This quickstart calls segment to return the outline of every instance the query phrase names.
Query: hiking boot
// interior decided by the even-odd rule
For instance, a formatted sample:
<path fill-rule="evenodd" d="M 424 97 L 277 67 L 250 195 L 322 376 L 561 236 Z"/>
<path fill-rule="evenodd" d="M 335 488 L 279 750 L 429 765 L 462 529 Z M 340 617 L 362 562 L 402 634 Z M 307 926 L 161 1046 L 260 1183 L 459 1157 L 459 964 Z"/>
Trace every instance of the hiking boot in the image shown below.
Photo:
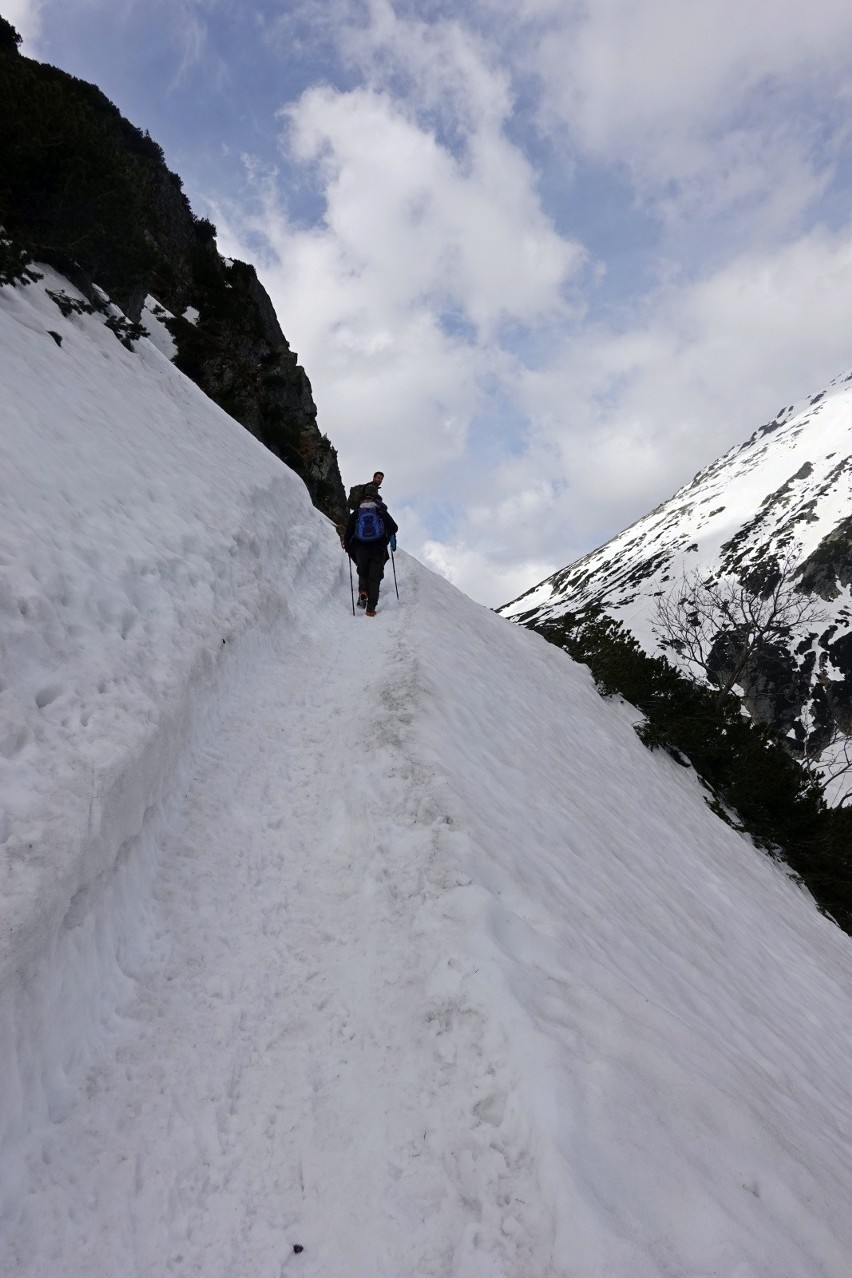
<path fill-rule="evenodd" d="M 357 608 L 366 608 L 367 602 L 367 592 L 359 592 L 357 603 Z"/>
<path fill-rule="evenodd" d="M 376 614 L 376 609 L 367 607 L 365 615 L 369 617 L 374 617 Z"/>

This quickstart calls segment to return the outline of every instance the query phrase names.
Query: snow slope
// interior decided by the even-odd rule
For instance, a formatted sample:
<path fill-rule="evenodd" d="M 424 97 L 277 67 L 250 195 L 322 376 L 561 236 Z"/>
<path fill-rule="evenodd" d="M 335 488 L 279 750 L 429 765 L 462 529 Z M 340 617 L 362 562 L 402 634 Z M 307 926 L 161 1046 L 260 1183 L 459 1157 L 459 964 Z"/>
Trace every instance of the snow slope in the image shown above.
<path fill-rule="evenodd" d="M 602 546 L 537 585 L 498 612 L 528 624 L 552 621 L 595 604 L 624 624 L 647 652 L 664 655 L 694 679 L 697 666 L 660 640 L 657 607 L 660 597 L 675 598 L 687 580 L 763 579 L 768 566 L 789 556 L 795 586 L 811 598 L 815 612 L 809 625 L 795 629 L 748 672 L 740 690 L 749 712 L 769 723 L 820 771 L 829 803 L 848 803 L 852 754 L 852 372 L 800 404 L 782 409 L 776 418 L 702 471 L 668 500 Z"/>
<path fill-rule="evenodd" d="M 2 856 L 0 1035 L 0 1273 L 7 1276 L 306 1278 L 710 1278 L 846 1278 L 852 1253 L 849 1054 L 852 993 L 848 943 L 786 876 L 711 814 L 692 775 L 638 743 L 629 706 L 600 701 L 587 674 L 556 649 L 475 604 L 401 553 L 399 607 L 387 581 L 378 618 L 351 617 L 347 570 L 331 526 L 311 507 L 299 481 L 178 374 L 149 342 L 126 352 L 96 317 L 60 317 L 39 287 L 0 291 L 0 357 L 3 374 L 0 571 Z"/>
<path fill-rule="evenodd" d="M 824 390 L 804 402 L 781 410 L 776 418 L 704 469 L 668 500 L 603 545 L 498 610 L 502 615 L 544 620 L 595 601 L 626 623 L 647 650 L 656 648 L 652 627 L 656 595 L 670 592 L 687 573 L 739 572 L 760 564 L 769 553 L 793 549 L 796 562 L 804 561 L 849 518 L 852 510 L 852 373 L 837 378 Z M 852 613 L 852 592 L 847 579 L 825 597 L 827 619 L 846 633 Z"/>

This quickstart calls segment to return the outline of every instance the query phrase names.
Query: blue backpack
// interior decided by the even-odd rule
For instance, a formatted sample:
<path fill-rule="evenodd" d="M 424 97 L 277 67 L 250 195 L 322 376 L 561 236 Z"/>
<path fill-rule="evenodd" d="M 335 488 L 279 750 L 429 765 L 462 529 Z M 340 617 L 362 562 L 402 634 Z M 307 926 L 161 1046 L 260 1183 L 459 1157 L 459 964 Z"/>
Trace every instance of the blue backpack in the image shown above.
<path fill-rule="evenodd" d="M 371 542 L 381 540 L 385 532 L 384 523 L 377 507 L 373 505 L 360 506 L 358 513 L 355 532 L 356 539 L 362 542 Z"/>

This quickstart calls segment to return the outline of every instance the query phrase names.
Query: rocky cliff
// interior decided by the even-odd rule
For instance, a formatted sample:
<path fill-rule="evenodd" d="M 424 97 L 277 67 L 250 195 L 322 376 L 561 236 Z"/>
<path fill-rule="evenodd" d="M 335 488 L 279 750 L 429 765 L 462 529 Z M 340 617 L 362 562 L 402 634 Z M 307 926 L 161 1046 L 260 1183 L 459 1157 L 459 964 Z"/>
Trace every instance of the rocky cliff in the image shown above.
<path fill-rule="evenodd" d="M 132 339 L 152 307 L 161 313 L 175 343 L 174 362 L 222 407 L 303 478 L 315 505 L 337 523 L 345 517 L 345 497 L 334 448 L 319 430 L 310 382 L 284 337 L 271 302 L 252 266 L 219 256 L 213 224 L 194 215 L 177 176 L 167 168 L 160 146 L 125 119 L 99 89 L 55 68 L 20 56 L 15 29 L 0 17 L 0 223 L 7 238 L 5 256 L 24 253 L 63 272 L 97 307 L 100 287 L 128 318 L 124 336 Z"/>

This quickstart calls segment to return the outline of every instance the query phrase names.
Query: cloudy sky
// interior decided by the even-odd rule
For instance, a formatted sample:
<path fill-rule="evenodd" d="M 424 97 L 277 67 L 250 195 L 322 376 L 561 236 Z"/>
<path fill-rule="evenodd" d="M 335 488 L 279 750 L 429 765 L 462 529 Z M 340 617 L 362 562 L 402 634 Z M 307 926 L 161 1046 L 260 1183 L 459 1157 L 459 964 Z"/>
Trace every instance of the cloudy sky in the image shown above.
<path fill-rule="evenodd" d="M 852 365 L 852 6 L 848 0 L 523 0 L 28 0 L 0 0 L 0 11 L 25 36 L 22 51 L 98 84 L 129 118 L 160 142 L 197 212 L 216 221 L 221 252 L 254 262 L 275 303 L 283 329 L 312 381 L 321 427 L 337 445 L 346 486 L 384 468 L 386 498 L 401 527 L 400 543 L 489 606 L 506 601 L 617 532 L 766 420 Z"/>

